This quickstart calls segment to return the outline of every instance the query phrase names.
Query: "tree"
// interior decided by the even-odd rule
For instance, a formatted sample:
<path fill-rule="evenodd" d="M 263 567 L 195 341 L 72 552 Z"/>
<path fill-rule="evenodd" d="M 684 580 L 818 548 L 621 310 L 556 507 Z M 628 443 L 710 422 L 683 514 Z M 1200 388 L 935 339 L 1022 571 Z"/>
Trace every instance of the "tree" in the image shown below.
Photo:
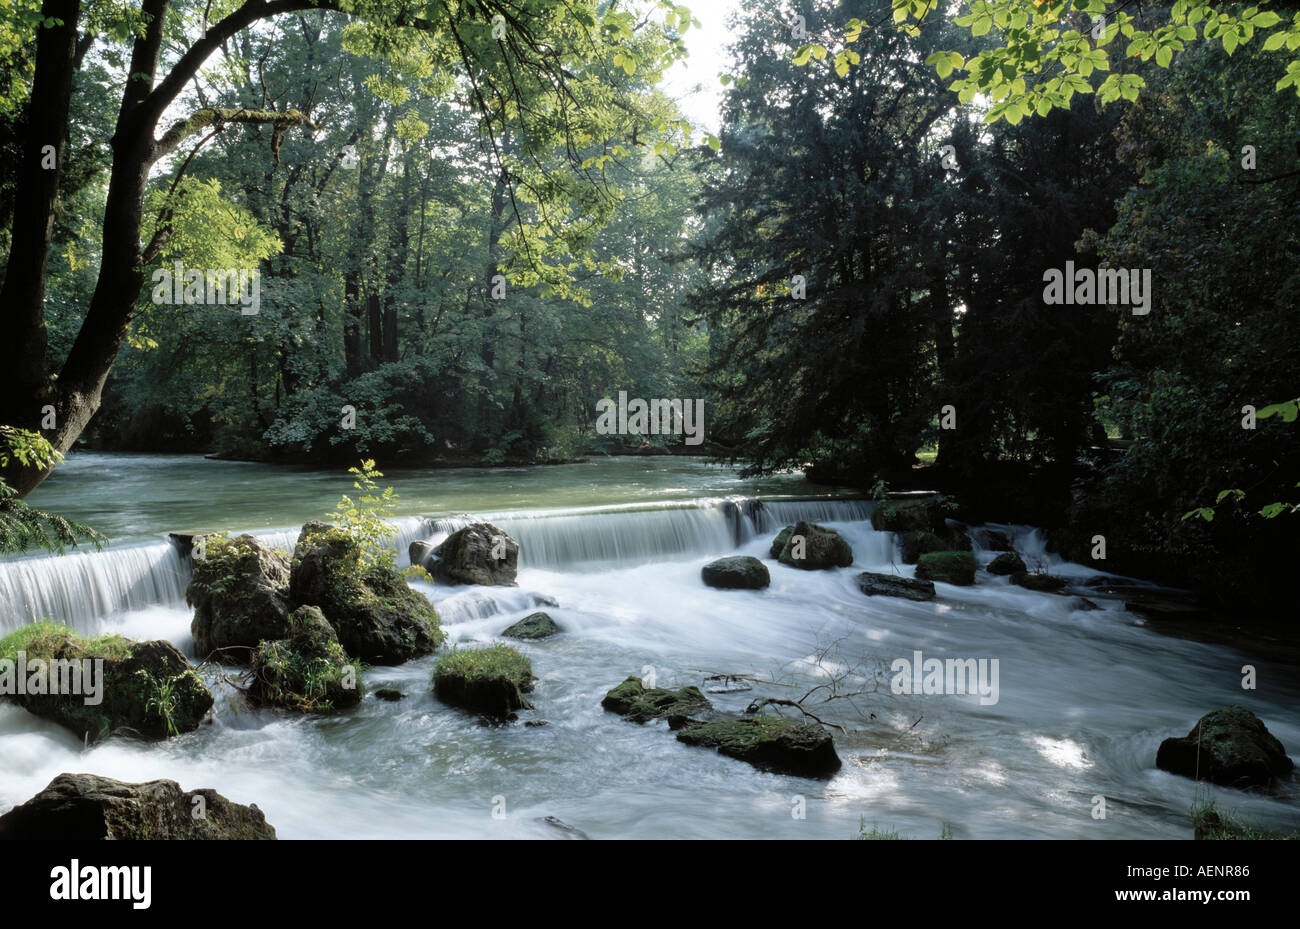
<path fill-rule="evenodd" d="M 593 1 L 538 0 L 521 5 L 495 0 L 425 4 L 376 0 L 247 0 L 215 22 L 208 22 L 208 6 L 152 0 L 106 18 L 132 49 L 111 142 L 113 155 L 103 215 L 98 275 L 89 306 L 66 356 L 56 368 L 48 350 L 45 311 L 48 261 L 80 44 L 106 19 L 99 7 L 83 8 L 80 0 L 45 0 L 38 15 L 24 19 L 36 35 L 24 156 L 19 169 L 12 241 L 0 302 L 10 337 L 0 348 L 0 422 L 35 429 L 46 406 L 54 407 L 56 424 L 49 439 L 58 451 L 68 450 L 100 406 L 104 384 L 125 339 L 139 298 L 149 251 L 167 237 L 166 223 L 149 244 L 141 243 L 151 169 L 199 135 L 237 124 L 269 126 L 273 152 L 289 128 L 312 128 L 303 112 L 290 109 L 200 106 L 159 133 L 165 115 L 184 103 L 183 93 L 210 55 L 260 21 L 308 9 L 345 13 L 363 25 L 357 41 L 373 50 L 420 56 L 428 69 L 445 74 L 458 71 L 468 83 L 498 159 L 505 158 L 496 144 L 501 128 L 512 125 L 522 141 L 514 174 L 568 138 L 586 145 L 613 140 L 643 120 L 629 105 L 615 107 L 609 79 L 613 69 L 656 71 L 682 51 L 679 39 L 650 45 L 638 41 L 638 22 L 631 12 Z M 599 206 L 600 178 L 579 167 L 558 190 L 527 181 L 539 208 L 586 185 L 588 206 Z M 13 461 L 0 474 L 20 494 L 26 494 L 50 472 Z M 680 26 L 682 11 L 670 5 L 672 20 Z M 54 168 L 48 167 L 48 146 L 53 146 Z"/>

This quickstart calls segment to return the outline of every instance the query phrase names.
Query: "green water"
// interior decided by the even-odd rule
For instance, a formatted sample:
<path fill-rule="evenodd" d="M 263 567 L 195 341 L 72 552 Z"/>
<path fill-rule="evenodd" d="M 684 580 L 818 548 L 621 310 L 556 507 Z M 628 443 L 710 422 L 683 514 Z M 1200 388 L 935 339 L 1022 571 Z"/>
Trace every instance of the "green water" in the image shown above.
<path fill-rule="evenodd" d="M 200 456 L 74 453 L 30 497 L 31 504 L 95 526 L 116 544 L 159 540 L 166 532 L 188 530 L 237 531 L 292 527 L 314 518 L 325 518 L 343 493 L 355 494 L 347 469 L 325 470 L 206 459 Z M 598 458 L 585 463 L 539 467 L 391 470 L 379 483 L 393 486 L 401 497 L 395 516 L 494 512 L 685 500 L 699 497 L 832 493 L 836 490 L 811 483 L 798 474 L 742 480 L 735 469 L 710 463 L 702 458 L 664 457 Z"/>

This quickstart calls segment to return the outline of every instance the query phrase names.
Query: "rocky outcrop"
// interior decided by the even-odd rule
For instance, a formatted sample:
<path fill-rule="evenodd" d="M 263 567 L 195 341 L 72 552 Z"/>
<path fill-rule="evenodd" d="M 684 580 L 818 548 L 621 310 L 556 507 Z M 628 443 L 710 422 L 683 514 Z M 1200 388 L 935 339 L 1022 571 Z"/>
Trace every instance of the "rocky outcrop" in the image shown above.
<path fill-rule="evenodd" d="M 1069 584 L 1065 579 L 1043 573 L 1022 571 L 1011 575 L 1012 583 L 1030 590 L 1039 592 L 1056 593 L 1061 591 Z"/>
<path fill-rule="evenodd" d="M 306 712 L 319 712 L 343 709 L 358 704 L 363 696 L 360 664 L 348 658 L 338 640 L 336 633 L 319 608 L 312 606 L 301 606 L 290 617 L 290 634 L 288 638 L 261 643 L 253 661 L 253 682 L 248 694 L 257 703 Z"/>
<path fill-rule="evenodd" d="M 411 546 L 412 564 L 422 564 L 437 580 L 451 584 L 470 584 L 488 586 L 515 586 L 518 566 L 519 545 L 502 530 L 488 523 L 475 523 L 455 531 L 431 553 L 420 552 L 425 558 L 417 562 L 415 546 Z"/>
<path fill-rule="evenodd" d="M 443 637 L 433 604 L 411 588 L 397 572 L 382 565 L 365 565 L 356 541 L 344 531 L 316 521 L 304 526 L 296 544 L 290 568 L 289 596 L 295 604 L 318 607 L 335 631 L 340 644 L 349 656 L 374 664 L 398 664 L 434 651 Z"/>
<path fill-rule="evenodd" d="M 549 637 L 563 631 L 545 611 L 538 611 L 511 625 L 500 634 L 505 637 L 526 640 L 535 640 Z"/>
<path fill-rule="evenodd" d="M 171 779 L 129 784 L 94 774 L 60 774 L 41 793 L 0 817 L 0 840 L 52 840 L 75 842 L 93 840 L 225 840 L 276 839 L 276 832 L 256 805 L 235 804 L 210 788 L 186 792 Z"/>
<path fill-rule="evenodd" d="M 689 686 L 674 690 L 646 687 L 640 677 L 629 678 L 608 692 L 602 702 L 602 708 L 639 723 L 663 718 L 682 742 L 689 745 L 715 748 L 722 754 L 747 762 L 765 770 L 807 777 L 827 777 L 841 767 L 831 734 L 819 725 L 772 716 L 755 715 L 733 716 L 716 716 L 709 700 L 695 687 Z"/>
<path fill-rule="evenodd" d="M 820 725 L 773 716 L 745 716 L 698 723 L 689 722 L 678 731 L 677 738 L 685 744 L 716 748 L 721 754 L 747 762 L 764 770 L 812 778 L 830 777 L 843 765 L 836 752 L 831 734 Z"/>
<path fill-rule="evenodd" d="M 898 597 L 916 601 L 926 601 L 934 599 L 936 592 L 933 582 L 903 577 L 896 575 L 867 572 L 857 575 L 857 582 L 862 592 L 869 596 L 885 596 Z"/>
<path fill-rule="evenodd" d="M 995 557 L 989 564 L 986 569 L 991 574 L 1002 576 L 1008 576 L 1026 572 L 1027 568 L 1022 558 L 1014 552 L 1003 552 Z"/>
<path fill-rule="evenodd" d="M 920 555 L 916 572 L 916 579 L 942 582 L 962 586 L 972 586 L 975 582 L 976 560 L 971 552 L 946 551 Z"/>
<path fill-rule="evenodd" d="M 670 728 L 676 729 L 684 725 L 692 715 L 707 711 L 713 706 L 697 687 L 690 686 L 675 690 L 656 687 L 646 689 L 642 679 L 632 676 L 608 692 L 602 702 L 602 707 L 635 722 L 642 723 L 661 718 L 668 721 Z"/>
<path fill-rule="evenodd" d="M 516 710 L 533 708 L 524 694 L 533 690 L 535 678 L 528 659 L 512 648 L 499 644 L 480 648 L 458 649 L 440 660 L 434 671 L 433 680 L 435 695 L 444 702 L 494 718 L 511 718 Z"/>
<path fill-rule="evenodd" d="M 748 589 L 753 590 L 765 588 L 770 585 L 770 575 L 766 566 L 757 558 L 750 556 L 731 556 L 716 560 L 704 566 L 701 571 L 702 580 L 708 586 L 721 589 Z"/>
<path fill-rule="evenodd" d="M 1166 738 L 1159 746 L 1155 765 L 1163 770 L 1225 786 L 1240 787 L 1260 786 L 1291 772 L 1294 766 L 1281 743 L 1255 714 L 1241 706 L 1235 705 L 1205 714 L 1184 738 Z"/>
<path fill-rule="evenodd" d="M 777 557 L 782 564 L 806 570 L 822 570 L 837 567 L 849 567 L 853 561 L 853 552 L 848 543 L 835 531 L 806 521 L 800 521 L 792 527 Z"/>
<path fill-rule="evenodd" d="M 197 729 L 215 704 L 212 695 L 184 655 L 168 641 L 135 642 L 115 635 L 86 640 L 65 627 L 46 622 L 22 628 L 5 640 L 23 653 L 24 665 L 9 672 L 22 675 L 27 683 L 20 693 L 9 680 L 5 688 L 11 699 L 34 714 L 64 726 L 80 737 L 94 743 L 116 733 L 156 741 Z M 38 691 L 30 685 L 36 668 L 47 683 Z"/>
<path fill-rule="evenodd" d="M 198 655 L 227 663 L 248 664 L 261 640 L 285 638 L 289 630 L 289 556 L 264 546 L 250 534 L 231 539 L 215 536 L 205 537 L 201 551 L 194 550 L 192 578 L 186 592 L 186 602 L 195 610 L 191 625 Z"/>

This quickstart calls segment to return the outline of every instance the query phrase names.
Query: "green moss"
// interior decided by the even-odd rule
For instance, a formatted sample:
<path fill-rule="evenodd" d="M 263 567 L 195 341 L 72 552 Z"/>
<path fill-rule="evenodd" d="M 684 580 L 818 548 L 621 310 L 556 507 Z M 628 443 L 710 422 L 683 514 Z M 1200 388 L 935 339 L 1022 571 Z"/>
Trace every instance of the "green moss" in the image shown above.
<path fill-rule="evenodd" d="M 121 659 L 130 657 L 134 643 L 120 635 L 110 634 L 94 637 L 83 637 L 64 625 L 47 619 L 19 628 L 0 639 L 0 659 L 16 660 L 20 651 L 30 658 L 49 659 L 56 656 L 78 660 L 85 658 Z"/>
<path fill-rule="evenodd" d="M 632 676 L 608 692 L 602 702 L 603 708 L 639 723 L 643 723 L 653 719 L 663 718 L 668 720 L 671 728 L 679 728 L 688 721 L 689 716 L 711 709 L 711 704 L 698 688 L 690 686 L 673 691 L 663 688 L 646 688 L 640 678 Z"/>
<path fill-rule="evenodd" d="M 517 709 L 530 709 L 532 705 L 523 694 L 531 691 L 535 680 L 529 659 L 503 643 L 484 647 L 454 650 L 438 662 L 433 673 L 434 694 L 446 702 L 493 716 L 507 717 Z"/>
<path fill-rule="evenodd" d="M 835 751 L 833 739 L 822 726 L 775 716 L 753 715 L 690 724 L 677 733 L 678 740 L 690 745 L 714 747 L 722 754 L 745 761 L 763 769 L 809 777 L 827 777 L 839 769 L 842 763 Z"/>
<path fill-rule="evenodd" d="M 951 551 L 925 553 L 919 556 L 916 574 L 917 579 L 944 582 L 964 586 L 973 585 L 975 581 L 976 561 L 971 552 Z"/>

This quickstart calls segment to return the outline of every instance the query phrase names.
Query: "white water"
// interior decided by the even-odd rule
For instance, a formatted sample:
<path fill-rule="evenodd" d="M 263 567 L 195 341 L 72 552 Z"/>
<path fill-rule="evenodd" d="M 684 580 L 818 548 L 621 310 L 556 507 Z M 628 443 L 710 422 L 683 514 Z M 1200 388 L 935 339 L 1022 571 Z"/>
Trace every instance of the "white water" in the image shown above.
<path fill-rule="evenodd" d="M 864 521 L 870 506 L 854 501 L 767 502 L 758 512 L 736 501 L 481 514 L 514 535 L 524 548 L 518 588 L 416 587 L 436 602 L 453 642 L 486 642 L 549 596 L 562 636 L 522 646 L 539 677 L 531 718 L 549 720 L 546 727 L 488 727 L 434 699 L 428 687 L 433 658 L 368 672 L 368 686 L 398 685 L 409 697 L 393 705 L 368 697 L 359 708 L 330 717 L 303 717 L 248 709 L 222 687 L 214 724 L 160 745 L 113 740 L 86 750 L 73 734 L 0 703 L 0 810 L 31 797 L 61 771 L 90 771 L 133 781 L 167 777 L 260 806 L 282 837 L 561 837 L 537 819 L 553 815 L 593 836 L 850 838 L 862 820 L 920 838 L 936 837 L 947 822 L 957 837 L 1187 838 L 1193 800 L 1214 797 L 1219 807 L 1263 827 L 1300 829 L 1300 787 L 1294 779 L 1267 795 L 1204 787 L 1154 769 L 1155 748 L 1166 735 L 1182 735 L 1206 711 L 1236 701 L 1257 712 L 1294 758 L 1300 758 L 1297 670 L 1256 653 L 1159 635 L 1105 600 L 1100 611 L 1083 612 L 1073 598 L 1029 592 L 982 572 L 975 588 L 943 586 L 932 604 L 862 596 L 853 578 L 861 570 L 892 570 L 893 540 Z M 928 657 L 998 658 L 1001 701 L 986 707 L 970 696 L 892 696 L 886 674 L 878 693 L 856 699 L 861 718 L 841 700 L 815 711 L 854 730 L 835 737 L 845 768 L 827 782 L 773 775 L 676 741 L 663 724 L 637 727 L 601 710 L 600 697 L 626 676 L 653 667 L 661 685 L 699 684 L 707 672 L 750 673 L 803 685 L 710 696 L 720 708 L 740 710 L 758 693 L 798 694 L 836 668 L 909 656 L 918 648 Z M 140 637 L 165 637 L 192 651 L 183 597 L 184 567 L 169 546 L 0 565 L 5 623 L 26 615 L 51 615 Z M 797 518 L 811 518 L 840 530 L 855 548 L 853 568 L 805 573 L 765 558 L 772 533 Z M 764 557 L 773 585 L 762 592 L 711 590 L 698 575 L 707 560 L 737 551 Z M 456 521 L 405 522 L 400 549 L 418 532 L 446 533 Z M 1037 552 L 1056 573 L 1081 577 L 1096 573 Z M 1257 666 L 1260 689 L 1242 692 L 1239 668 Z M 1033 533 L 1012 527 L 1020 548 L 1034 554 Z M 1093 797 L 1107 797 L 1108 818 L 1092 819 Z M 790 816 L 797 797 L 807 800 L 807 820 Z"/>

